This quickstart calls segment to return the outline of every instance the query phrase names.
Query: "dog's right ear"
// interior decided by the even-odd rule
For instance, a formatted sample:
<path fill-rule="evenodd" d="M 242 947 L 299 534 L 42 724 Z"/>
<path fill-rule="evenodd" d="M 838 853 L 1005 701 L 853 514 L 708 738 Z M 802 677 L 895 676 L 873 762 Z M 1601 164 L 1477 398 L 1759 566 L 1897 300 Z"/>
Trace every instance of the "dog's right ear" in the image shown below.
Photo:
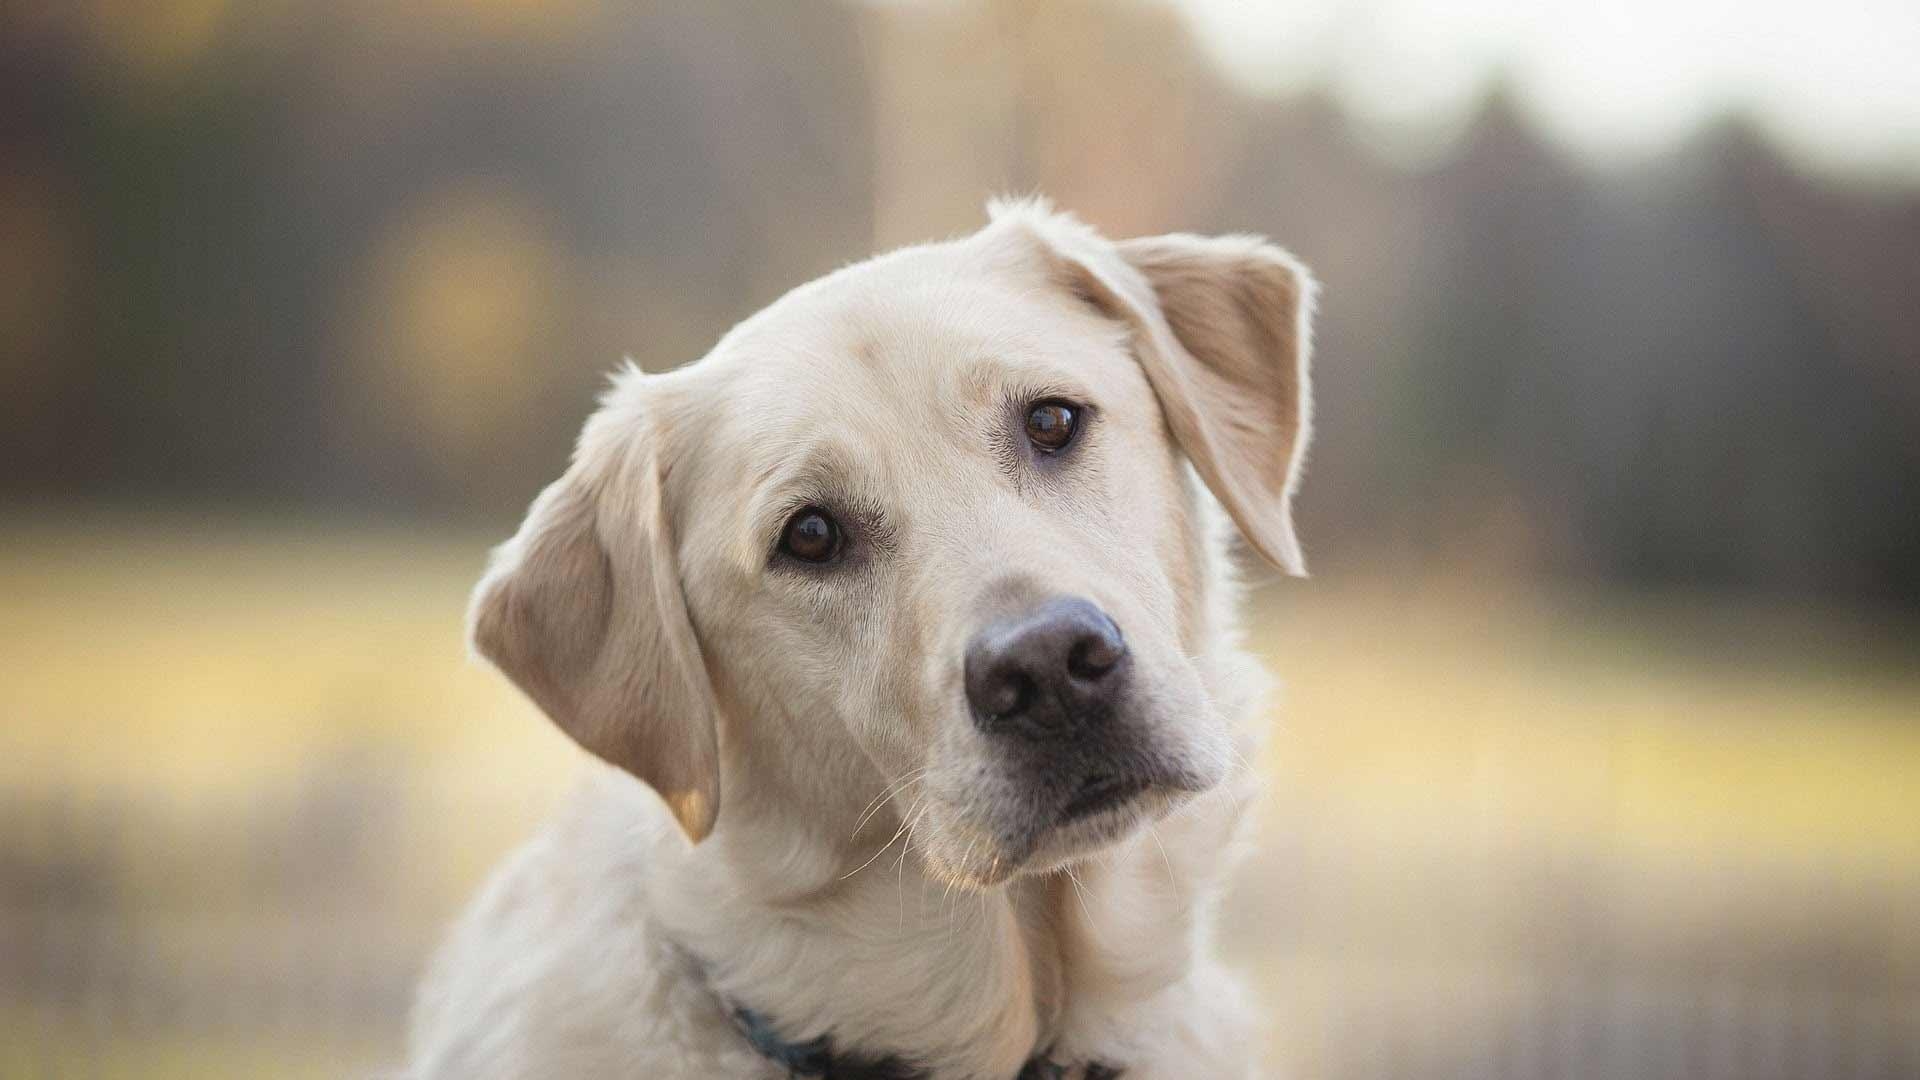
<path fill-rule="evenodd" d="M 610 405 L 589 420 L 569 471 L 537 497 L 517 535 L 497 549 L 474 595 L 468 620 L 473 648 L 500 669 L 574 740 L 592 753 L 638 777 L 658 792 L 693 843 L 710 833 L 719 809 L 718 740 L 714 696 L 686 607 L 663 496 L 661 471 L 652 425 Z"/>

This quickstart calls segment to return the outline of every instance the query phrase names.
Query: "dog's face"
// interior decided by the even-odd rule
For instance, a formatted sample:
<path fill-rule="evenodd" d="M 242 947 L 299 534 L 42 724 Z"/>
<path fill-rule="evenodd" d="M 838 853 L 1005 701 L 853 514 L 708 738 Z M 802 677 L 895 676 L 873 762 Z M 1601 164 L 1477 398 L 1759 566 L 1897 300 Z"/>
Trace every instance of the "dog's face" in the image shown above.
<path fill-rule="evenodd" d="M 780 717 L 784 740 L 856 750 L 900 790 L 891 795 L 933 865 L 963 880 L 993 881 L 1036 859 L 1076 854 L 1178 794 L 1209 788 L 1227 761 L 1224 725 L 1206 702 L 1192 663 L 1198 552 L 1196 502 L 1147 380 L 1120 327 L 1066 291 L 1026 289 L 1013 274 L 967 273 L 957 253 L 933 250 L 859 268 L 802 304 L 776 309 L 727 344 L 673 409 L 682 462 L 699 462 L 668 486 L 689 610 L 727 713 Z"/>
<path fill-rule="evenodd" d="M 728 335 L 704 361 L 665 376 L 624 375 L 585 431 L 573 469 L 538 500 L 521 534 L 504 547 L 475 598 L 475 643 L 578 740 L 656 787 L 695 840 L 714 827 L 723 739 L 747 786 L 759 771 L 788 813 L 891 803 L 905 834 L 939 874 L 981 886 L 1084 855 L 1223 777 L 1231 756 L 1226 720 L 1211 703 L 1193 657 L 1203 647 L 1208 549 L 1191 461 L 1259 550 L 1291 570 L 1299 565 L 1287 509 L 1305 436 L 1305 326 L 1310 286 L 1297 264 L 1262 244 L 1177 237 L 1112 245 L 1065 218 L 1019 206 L 975 238 L 888 255 L 798 290 Z"/>

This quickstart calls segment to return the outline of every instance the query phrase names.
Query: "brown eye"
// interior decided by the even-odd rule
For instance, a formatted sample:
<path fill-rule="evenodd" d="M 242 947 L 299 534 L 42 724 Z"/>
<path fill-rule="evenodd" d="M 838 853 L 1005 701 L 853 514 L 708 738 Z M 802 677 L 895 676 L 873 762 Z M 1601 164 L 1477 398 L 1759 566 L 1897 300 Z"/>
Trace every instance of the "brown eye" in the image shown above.
<path fill-rule="evenodd" d="M 1034 446 L 1043 452 L 1052 453 L 1064 448 L 1073 438 L 1078 417 L 1074 406 L 1060 401 L 1045 401 L 1032 406 L 1027 414 L 1025 424 L 1027 436 Z"/>
<path fill-rule="evenodd" d="M 797 512 L 787 523 L 781 540 L 781 550 L 792 557 L 808 562 L 823 563 L 832 560 L 839 552 L 842 545 L 842 534 L 836 522 L 821 509 L 810 507 Z"/>

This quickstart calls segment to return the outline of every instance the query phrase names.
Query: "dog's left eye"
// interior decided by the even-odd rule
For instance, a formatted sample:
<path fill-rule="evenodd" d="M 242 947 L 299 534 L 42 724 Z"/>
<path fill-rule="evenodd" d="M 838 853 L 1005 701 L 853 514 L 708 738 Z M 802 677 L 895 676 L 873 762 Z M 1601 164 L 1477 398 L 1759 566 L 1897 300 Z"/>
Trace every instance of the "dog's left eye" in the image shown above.
<path fill-rule="evenodd" d="M 1025 423 L 1027 437 L 1037 450 L 1047 453 L 1056 452 L 1066 447 L 1073 439 L 1078 421 L 1078 410 L 1070 403 L 1058 400 L 1049 400 L 1033 404 L 1027 413 Z"/>
<path fill-rule="evenodd" d="M 780 547 L 783 552 L 804 562 L 825 563 L 835 559 L 842 547 L 842 533 L 836 521 L 824 511 L 816 507 L 807 507 L 794 514 L 784 528 Z"/>

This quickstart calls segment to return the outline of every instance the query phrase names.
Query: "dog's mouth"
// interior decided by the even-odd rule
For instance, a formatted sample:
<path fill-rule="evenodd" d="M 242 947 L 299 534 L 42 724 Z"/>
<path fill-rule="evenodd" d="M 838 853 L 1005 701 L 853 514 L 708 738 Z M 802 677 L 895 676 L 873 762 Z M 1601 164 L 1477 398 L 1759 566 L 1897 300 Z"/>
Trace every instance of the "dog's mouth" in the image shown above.
<path fill-rule="evenodd" d="M 1152 786 L 1149 781 L 1136 777 L 1097 773 L 1082 782 L 1080 788 L 1061 810 L 1058 821 L 1060 825 L 1071 824 L 1108 810 L 1115 809 L 1138 798 Z"/>
<path fill-rule="evenodd" d="M 1184 755 L 1156 743 L 1102 747 L 1078 746 L 1058 754 L 1007 763 L 991 787 L 964 786 L 958 805 L 941 800 L 933 826 L 916 828 L 913 833 L 937 874 L 976 887 L 991 887 L 1017 876 L 1047 874 L 1121 842 L 1212 787 L 1220 777 L 1186 765 Z"/>
<path fill-rule="evenodd" d="M 1136 772 L 1096 771 L 1083 778 L 1068 799 L 1041 825 L 1027 835 L 1020 861 L 1024 872 L 1044 873 L 1120 840 L 1143 822 L 1155 819 L 1184 800 L 1182 786 Z"/>

